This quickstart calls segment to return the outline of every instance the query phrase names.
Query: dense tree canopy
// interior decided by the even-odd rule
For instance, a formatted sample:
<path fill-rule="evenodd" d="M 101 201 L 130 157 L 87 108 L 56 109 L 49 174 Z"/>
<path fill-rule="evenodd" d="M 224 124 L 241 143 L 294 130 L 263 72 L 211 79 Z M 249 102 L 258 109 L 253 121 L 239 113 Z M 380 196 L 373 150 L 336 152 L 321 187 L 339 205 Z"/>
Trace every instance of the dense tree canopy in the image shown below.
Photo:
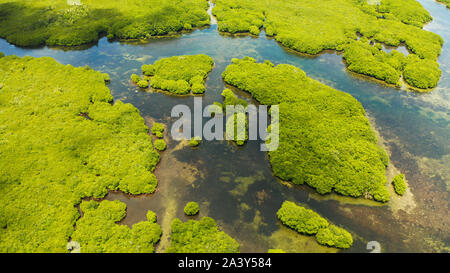
<path fill-rule="evenodd" d="M 133 73 L 130 78 L 131 78 L 131 80 L 132 82 L 137 84 L 140 80 L 141 82 L 141 77 L 138 75 Z"/>
<path fill-rule="evenodd" d="M 171 244 L 167 251 L 170 253 L 239 253 L 239 244 L 232 238 L 224 232 L 219 230 L 214 220 L 208 217 L 205 217 L 198 221 L 190 220 L 184 223 L 177 218 L 172 222 L 171 233 Z"/>
<path fill-rule="evenodd" d="M 163 135 L 165 128 L 163 124 L 161 123 L 155 122 L 152 127 L 151 130 L 152 134 L 156 135 L 158 138 L 162 138 L 163 136 Z"/>
<path fill-rule="evenodd" d="M 5 0 L 0 5 L 0 37 L 7 39 L 11 43 L 21 46 L 54 45 L 73 46 L 96 42 L 102 34 L 107 34 L 108 38 L 131 39 L 143 39 L 167 34 L 185 29 L 189 30 L 193 27 L 198 27 L 209 25 L 210 19 L 207 13 L 208 4 L 206 0 L 117 0 L 113 1 L 103 0 L 86 0 L 78 1 L 56 0 Z"/>
<path fill-rule="evenodd" d="M 240 99 L 235 95 L 233 91 L 229 89 L 224 89 L 221 94 L 223 98 L 223 103 L 222 105 L 224 110 L 226 110 L 226 106 L 230 105 L 231 106 L 235 106 L 239 105 L 243 106 L 243 108 L 247 107 L 248 103 L 244 99 Z"/>
<path fill-rule="evenodd" d="M 126 216 L 126 204 L 117 200 L 113 201 L 106 200 L 99 203 L 95 201 L 82 201 L 80 207 L 84 215 L 76 222 L 76 229 L 72 236 L 72 241 L 79 242 L 81 253 L 118 253 L 131 252 L 150 253 L 154 252 L 154 244 L 158 242 L 162 233 L 160 226 L 155 223 L 156 217 L 151 216 L 148 221 L 139 222 L 133 225 L 131 229 L 125 225 L 115 224 Z"/>
<path fill-rule="evenodd" d="M 360 103 L 349 94 L 336 90 L 307 77 L 303 71 L 291 65 L 281 64 L 274 67 L 267 63 L 256 63 L 254 59 L 247 57 L 241 60 L 235 58 L 232 64 L 227 67 L 223 74 L 225 82 L 250 93 L 259 103 L 267 105 L 279 105 L 280 112 L 279 123 L 280 132 L 278 149 L 269 152 L 270 160 L 274 174 L 284 180 L 289 180 L 296 184 L 306 183 L 314 188 L 321 194 L 329 193 L 333 190 L 343 195 L 358 197 L 372 197 L 378 201 L 385 202 L 389 200 L 389 193 L 386 187 L 387 180 L 385 174 L 385 169 L 389 160 L 385 151 L 377 145 L 377 138 L 366 117 L 365 112 Z"/>
<path fill-rule="evenodd" d="M 344 46 L 344 52 L 343 56 L 346 61 L 349 70 L 370 76 L 388 83 L 400 86 L 400 78 L 402 74 L 405 81 L 412 86 L 424 89 L 435 87 L 440 79 L 441 73 L 438 63 L 429 59 L 420 59 L 416 54 L 411 54 L 406 57 L 401 53 L 394 49 L 390 54 L 383 51 L 381 45 L 378 47 L 371 45 L 367 39 L 362 38 L 358 41 L 353 41 Z"/>
<path fill-rule="evenodd" d="M 294 203 L 289 201 L 285 201 L 280 209 L 278 210 L 277 215 L 278 219 L 285 225 L 297 231 L 297 232 L 309 235 L 314 235 L 321 229 L 329 227 L 328 221 L 315 212 L 309 209 L 299 206 Z"/>
<path fill-rule="evenodd" d="M 333 225 L 330 225 L 326 228 L 320 229 L 316 235 L 316 239 L 320 244 L 325 245 L 332 247 L 340 248 L 344 249 L 349 248 L 353 245 L 353 239 L 350 233 L 344 229 Z"/>
<path fill-rule="evenodd" d="M 414 55 L 410 55 L 407 59 L 407 63 L 404 69 L 404 73 L 403 73 L 405 81 L 411 85 L 423 89 L 435 87 L 438 83 L 442 73 L 437 63 L 431 60 L 427 59 L 421 59 Z"/>
<path fill-rule="evenodd" d="M 151 223 L 155 223 L 157 220 L 157 216 L 153 211 L 149 210 L 146 215 L 147 220 Z"/>
<path fill-rule="evenodd" d="M 248 119 L 245 113 L 243 112 L 235 112 L 235 113 L 227 115 L 226 125 L 225 126 L 226 132 L 226 136 L 228 140 L 232 140 L 234 142 L 239 146 L 241 146 L 245 144 L 245 143 L 248 139 Z"/>
<path fill-rule="evenodd" d="M 214 105 L 217 106 L 222 105 L 222 112 L 225 112 L 227 116 L 226 125 L 226 134 L 227 138 L 235 142 L 239 146 L 243 146 L 248 139 L 248 118 L 245 112 L 245 108 L 248 106 L 248 102 L 243 99 L 238 98 L 231 89 L 225 89 L 221 94 L 223 98 L 223 104 L 218 103 Z M 234 113 L 227 113 L 227 106 L 243 106 L 241 107 L 236 107 Z"/>
<path fill-rule="evenodd" d="M 144 89 L 148 87 L 149 84 L 147 80 L 143 79 L 145 80 L 139 80 L 137 83 L 137 84 L 139 87 Z"/>
<path fill-rule="evenodd" d="M 188 202 L 184 208 L 184 211 L 186 215 L 191 216 L 195 215 L 199 213 L 199 207 L 198 203 L 191 201 L 193 202 Z"/>
<path fill-rule="evenodd" d="M 332 247 L 343 248 L 350 248 L 353 243 L 352 235 L 344 229 L 328 223 L 328 221 L 312 210 L 306 208 L 289 201 L 285 201 L 280 209 L 278 210 L 277 215 L 278 219 L 285 225 L 303 234 L 310 235 L 315 235 L 318 243 Z"/>
<path fill-rule="evenodd" d="M 430 69 L 421 69 L 404 76 L 407 83 L 414 87 L 425 89 L 435 87 L 440 76 L 440 71 L 436 60 L 440 54 L 443 40 L 439 35 L 423 30 L 422 26 L 433 19 L 428 13 L 416 0 L 382 0 L 380 5 L 369 5 L 366 0 L 340 0 L 318 1 L 296 0 L 275 1 L 255 0 L 216 0 L 216 7 L 212 10 L 218 20 L 220 31 L 233 33 L 240 32 L 250 32 L 255 35 L 255 28 L 259 29 L 264 26 L 267 35 L 272 36 L 283 45 L 303 53 L 316 54 L 326 49 L 343 50 L 351 71 L 374 77 L 392 84 L 397 84 L 405 67 L 404 56 L 399 56 L 399 51 L 391 54 L 384 53 L 365 42 L 357 43 L 358 35 L 377 43 L 382 43 L 393 46 L 405 44 L 412 54 L 433 64 Z M 424 84 L 421 80 L 422 76 L 428 78 Z"/>
<path fill-rule="evenodd" d="M 397 194 L 403 196 L 407 188 L 407 185 L 404 179 L 405 179 L 405 175 L 403 174 L 399 174 L 395 176 L 392 182 L 394 189 Z"/>
<path fill-rule="evenodd" d="M 193 94 L 200 94 L 205 92 L 204 82 L 208 74 L 212 69 L 215 61 L 210 57 L 203 54 L 197 55 L 189 55 L 175 56 L 161 59 L 157 61 L 152 65 L 146 65 L 142 66 L 142 70 L 145 77 L 150 79 L 150 84 L 152 88 L 165 90 L 175 94 L 182 95 L 187 94 L 192 91 Z"/>
<path fill-rule="evenodd" d="M 165 150 L 167 145 L 164 139 L 157 139 L 154 141 L 154 145 L 155 149 L 160 150 L 158 151 L 163 151 Z"/>
<path fill-rule="evenodd" d="M 76 68 L 70 65 L 62 65 L 47 57 L 39 58 L 9 56 L 0 58 L 0 242 L 0 252 L 64 252 L 70 235 L 74 230 L 74 225 L 79 214 L 75 206 L 84 197 L 103 197 L 109 189 L 134 194 L 154 192 L 157 185 L 156 177 L 152 172 L 159 161 L 159 154 L 153 149 L 147 126 L 139 112 L 134 106 L 117 101 L 111 105 L 113 99 L 104 81 L 106 76 L 87 67 Z"/>

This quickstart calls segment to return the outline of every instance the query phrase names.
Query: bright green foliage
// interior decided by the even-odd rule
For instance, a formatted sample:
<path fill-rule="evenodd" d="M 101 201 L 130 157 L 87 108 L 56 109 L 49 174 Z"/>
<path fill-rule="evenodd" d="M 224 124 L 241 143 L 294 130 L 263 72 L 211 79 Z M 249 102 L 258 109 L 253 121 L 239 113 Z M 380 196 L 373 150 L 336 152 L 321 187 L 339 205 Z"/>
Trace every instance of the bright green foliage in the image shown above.
<path fill-rule="evenodd" d="M 414 0 L 382 0 L 379 6 L 375 7 L 377 11 L 382 14 L 389 19 L 394 20 L 398 20 L 406 24 L 416 26 L 420 28 L 433 19 L 428 12 L 424 9 L 420 3 Z"/>
<path fill-rule="evenodd" d="M 239 244 L 232 238 L 224 232 L 219 230 L 214 220 L 208 217 L 204 217 L 199 221 L 190 220 L 184 223 L 177 218 L 172 223 L 170 239 L 171 237 L 171 244 L 167 251 L 170 253 L 239 253 Z"/>
<path fill-rule="evenodd" d="M 106 34 L 108 38 L 129 39 L 145 39 L 154 36 L 159 36 L 181 31 L 184 26 L 199 27 L 211 24 L 207 11 L 208 5 L 206 0 L 117 0 L 113 1 L 101 0 L 82 0 L 80 5 L 72 5 L 68 3 L 77 1 L 57 0 L 5 0 L 0 5 L 1 20 L 0 25 L 0 37 L 7 39 L 11 43 L 21 46 L 36 46 L 45 44 L 50 45 L 75 46 L 94 42 L 98 40 L 101 35 Z"/>
<path fill-rule="evenodd" d="M 397 174 L 399 175 L 395 176 L 392 182 L 394 189 L 397 194 L 403 196 L 407 188 L 407 186 L 405 180 L 405 175 L 403 174 Z"/>
<path fill-rule="evenodd" d="M 226 133 L 227 139 L 232 140 L 239 146 L 241 146 L 245 144 L 245 143 L 248 139 L 248 122 L 246 114 L 243 112 L 237 112 L 233 114 L 233 116 L 229 115 L 227 116 L 226 125 Z"/>
<path fill-rule="evenodd" d="M 313 211 L 297 205 L 294 203 L 289 201 L 285 201 L 282 205 L 282 207 L 278 210 L 277 215 L 278 219 L 285 225 L 295 230 L 300 233 L 311 235 L 316 234 L 320 229 L 327 228 L 329 224 L 326 219 L 322 218 L 320 215 Z"/>
<path fill-rule="evenodd" d="M 155 70 L 153 65 L 144 65 L 146 64 L 142 65 L 141 69 L 144 75 L 147 76 L 154 76 Z"/>
<path fill-rule="evenodd" d="M 75 222 L 79 215 L 75 205 L 79 203 L 83 197 L 104 197 L 108 189 L 134 194 L 153 193 L 157 185 L 156 177 L 151 173 L 159 161 L 159 154 L 153 149 L 147 127 L 138 110 L 134 106 L 117 101 L 111 104 L 113 98 L 105 84 L 103 74 L 87 67 L 75 68 L 70 65 L 62 65 L 47 57 L 39 58 L 9 56 L 0 58 L 0 157 L 0 224 L 0 252 L 67 252 L 66 245 L 74 229 Z"/>
<path fill-rule="evenodd" d="M 140 76 L 136 74 L 132 74 L 130 78 L 131 78 L 132 82 L 136 83 L 136 84 L 141 81 L 141 77 Z"/>
<path fill-rule="evenodd" d="M 270 249 L 269 248 L 268 253 L 287 253 L 281 249 Z"/>
<path fill-rule="evenodd" d="M 265 60 L 264 63 L 265 64 L 270 66 L 273 67 L 274 65 L 271 61 L 267 60 Z"/>
<path fill-rule="evenodd" d="M 390 199 L 386 186 L 385 168 L 389 160 L 385 151 L 377 145 L 377 138 L 365 116 L 365 112 L 360 103 L 349 94 L 336 90 L 307 77 L 303 71 L 293 66 L 284 64 L 273 67 L 267 64 L 256 63 L 253 59 L 247 58 L 240 60 L 235 59 L 231 65 L 227 67 L 223 75 L 225 82 L 250 93 L 259 103 L 267 105 L 279 105 L 279 125 L 280 129 L 279 146 L 276 150 L 269 152 L 270 160 L 274 174 L 284 180 L 289 180 L 296 184 L 306 183 L 322 194 L 334 191 L 343 195 L 358 197 L 372 195 L 376 201 L 386 202 Z"/>
<path fill-rule="evenodd" d="M 199 207 L 198 203 L 194 202 L 188 202 L 184 208 L 184 211 L 186 215 L 190 216 L 195 215 L 199 213 Z"/>
<path fill-rule="evenodd" d="M 76 229 L 72 236 L 72 240 L 78 242 L 81 247 L 81 252 L 86 253 L 122 253 L 126 252 L 141 253 L 150 253 L 154 252 L 154 244 L 158 242 L 162 233 L 160 226 L 154 222 L 148 221 L 140 222 L 133 225 L 131 229 L 125 225 L 115 224 L 126 216 L 126 204 L 117 200 L 113 201 L 105 200 L 99 203 L 95 201 L 83 201 L 80 206 L 83 216 L 76 222 Z"/>
<path fill-rule="evenodd" d="M 400 78 L 401 74 L 409 85 L 419 88 L 424 89 L 432 88 L 436 86 L 441 76 L 441 71 L 437 62 L 429 59 L 420 59 L 416 54 L 411 54 L 406 57 L 401 53 L 394 49 L 391 53 L 387 53 L 380 49 L 381 45 L 378 47 L 370 45 L 368 39 L 363 39 L 351 42 L 344 46 L 344 52 L 343 56 L 346 61 L 349 70 L 355 72 L 373 77 L 391 84 L 400 85 Z"/>
<path fill-rule="evenodd" d="M 108 75 L 110 74 L 105 73 L 101 74 L 103 75 L 103 78 L 106 83 L 110 82 L 111 80 L 110 76 Z"/>
<path fill-rule="evenodd" d="M 406 57 L 401 53 L 394 49 L 391 53 L 387 53 L 377 47 L 372 46 L 366 39 L 362 39 L 359 41 L 353 41 L 346 45 L 345 46 L 343 57 L 346 61 L 349 70 L 358 73 L 374 77 L 375 78 L 386 82 L 390 84 L 400 85 L 400 78 L 403 70 L 406 64 Z"/>
<path fill-rule="evenodd" d="M 166 141 L 165 143 L 164 139 L 156 139 L 154 142 L 154 146 L 157 150 L 162 151 L 164 151 L 166 148 Z"/>
<path fill-rule="evenodd" d="M 223 105 L 221 103 L 217 102 L 213 102 L 213 104 L 209 106 L 208 111 L 213 115 L 219 114 L 223 114 Z"/>
<path fill-rule="evenodd" d="M 189 93 L 189 87 L 190 89 L 189 83 L 183 80 L 165 80 L 158 76 L 156 76 L 151 79 L 151 86 L 156 89 L 159 89 L 168 91 L 178 95 L 184 95 Z"/>
<path fill-rule="evenodd" d="M 401 58 L 398 53 L 386 54 L 370 49 L 363 43 L 355 43 L 358 34 L 375 42 L 396 46 L 404 43 L 411 52 L 419 57 L 437 65 L 437 59 L 441 51 L 443 40 L 439 35 L 423 30 L 422 26 L 432 20 L 428 12 L 415 0 L 381 0 L 381 5 L 369 5 L 366 0 L 329 0 L 325 1 L 293 0 L 278 1 L 272 0 L 216 0 L 216 5 L 213 11 L 218 20 L 219 30 L 232 33 L 241 32 L 250 32 L 256 35 L 256 30 L 263 25 L 268 36 L 275 36 L 276 40 L 285 46 L 303 53 L 312 54 L 317 54 L 326 49 L 337 50 L 344 50 L 345 58 L 352 61 L 348 65 L 353 64 L 352 71 L 374 77 L 392 84 L 397 84 L 403 68 L 399 69 L 397 64 Z M 426 78 L 429 71 L 421 70 L 416 73 Z M 422 88 L 423 85 L 415 85 L 416 81 L 411 80 L 407 82 L 415 87 Z M 384 60 L 390 60 L 385 65 Z M 421 77 L 414 76 L 415 80 Z"/>
<path fill-rule="evenodd" d="M 295 202 L 285 201 L 280 209 L 278 210 L 277 215 L 278 219 L 285 225 L 303 234 L 312 235 L 316 234 L 316 240 L 321 244 L 339 248 L 348 248 L 352 246 L 353 242 L 352 235 L 344 229 L 328 223 L 328 221 L 315 212 L 311 210 L 295 204 Z"/>
<path fill-rule="evenodd" d="M 194 136 L 194 137 L 190 139 L 189 144 L 191 147 L 195 147 L 199 145 L 200 145 L 201 141 L 202 141 L 201 137 L 197 136 Z"/>
<path fill-rule="evenodd" d="M 254 35 L 259 35 L 260 31 L 260 29 L 256 26 L 252 25 L 249 29 L 249 32 Z"/>
<path fill-rule="evenodd" d="M 444 4 L 448 7 L 446 8 L 450 8 L 450 0 L 436 0 L 436 1 Z"/>
<path fill-rule="evenodd" d="M 203 85 L 205 84 L 196 83 L 192 85 L 191 89 L 193 94 L 203 94 L 206 90 L 205 86 Z"/>
<path fill-rule="evenodd" d="M 137 85 L 141 88 L 147 88 L 149 84 L 147 80 L 141 80 L 139 81 L 138 81 Z"/>
<path fill-rule="evenodd" d="M 242 105 L 243 107 L 244 108 L 248 106 L 248 102 L 243 99 L 239 99 L 230 89 L 225 89 L 221 94 L 224 98 L 223 107 L 226 111 L 226 106 L 229 105 L 237 106 L 238 105 Z"/>
<path fill-rule="evenodd" d="M 162 138 L 163 137 L 163 133 L 165 129 L 164 125 L 161 123 L 155 122 L 152 127 L 151 130 L 152 134 L 156 135 L 158 138 Z"/>
<path fill-rule="evenodd" d="M 146 217 L 149 222 L 152 223 L 156 223 L 157 219 L 157 215 L 152 211 L 150 209 L 147 213 Z"/>
<path fill-rule="evenodd" d="M 340 248 L 344 249 L 349 248 L 353 245 L 353 240 L 352 236 L 349 232 L 342 228 L 330 224 L 327 228 L 320 229 L 316 235 L 316 239 L 318 243 L 332 247 Z"/>
<path fill-rule="evenodd" d="M 439 65 L 435 62 L 428 59 L 421 59 L 414 55 L 411 55 L 411 57 L 408 56 L 408 63 L 405 67 L 404 72 L 404 78 L 407 83 L 413 86 L 424 89 L 436 87 L 438 83 L 442 72 L 439 68 Z"/>
<path fill-rule="evenodd" d="M 206 90 L 204 83 L 204 78 L 202 75 L 198 75 L 193 77 L 192 77 L 189 82 L 190 82 L 193 95 L 194 94 L 203 94 Z"/>
<path fill-rule="evenodd" d="M 229 89 L 225 89 L 221 94 L 224 98 L 223 109 L 226 110 L 227 106 L 242 106 L 242 108 L 238 107 L 234 109 L 238 112 L 233 114 L 235 118 L 231 117 L 227 117 L 226 129 L 226 133 L 229 139 L 235 141 L 237 145 L 241 146 L 244 145 L 246 140 L 248 140 L 248 121 L 247 117 L 245 113 L 245 109 L 248 105 L 247 101 L 240 99 Z M 238 122 L 244 124 L 244 126 L 238 127 Z M 227 113 L 230 115 L 232 113 Z"/>
<path fill-rule="evenodd" d="M 153 75 L 150 81 L 151 87 L 168 91 L 179 95 L 188 94 L 192 89 L 192 93 L 197 94 L 204 93 L 205 89 L 204 82 L 208 74 L 212 69 L 214 62 L 212 58 L 203 54 L 197 55 L 190 55 L 176 56 L 162 59 L 157 61 L 152 65 Z M 144 75 L 149 69 L 145 67 L 145 71 L 143 70 Z"/>
<path fill-rule="evenodd" d="M 248 32 L 252 29 L 258 29 L 263 26 L 265 17 L 263 13 L 263 6 L 265 5 L 265 1 L 249 0 L 246 1 L 242 0 L 230 0 L 232 1 L 224 0 L 215 0 L 216 5 L 213 10 L 213 14 L 218 20 L 219 25 L 218 26 L 219 31 L 233 33 L 244 32 Z"/>

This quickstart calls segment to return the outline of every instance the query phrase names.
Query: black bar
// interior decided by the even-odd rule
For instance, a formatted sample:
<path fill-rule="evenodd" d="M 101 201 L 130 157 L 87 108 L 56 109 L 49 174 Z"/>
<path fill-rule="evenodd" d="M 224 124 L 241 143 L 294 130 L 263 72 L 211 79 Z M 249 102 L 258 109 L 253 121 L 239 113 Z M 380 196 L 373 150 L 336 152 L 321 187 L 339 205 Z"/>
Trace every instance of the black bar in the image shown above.
<path fill-rule="evenodd" d="M 439 262 L 445 267 L 445 259 L 449 257 L 444 254 L 393 254 L 381 253 L 373 254 L 369 253 L 363 254 L 344 253 L 324 254 L 293 254 L 289 253 L 275 254 L 254 254 L 247 253 L 243 254 L 0 254 L 0 260 L 2 267 L 6 269 L 6 264 L 11 264 L 13 268 L 17 270 L 22 266 L 30 266 L 36 269 L 40 267 L 49 268 L 53 266 L 62 271 L 69 269 L 79 269 L 76 271 L 85 271 L 100 270 L 104 272 L 108 270 L 116 271 L 122 267 L 128 272 L 137 271 L 161 273 L 180 272 L 285 272 L 308 272 L 328 270 L 346 270 L 363 272 L 375 270 L 379 272 L 390 271 L 398 268 L 402 273 L 408 268 L 419 268 L 419 266 L 432 266 L 437 269 Z"/>

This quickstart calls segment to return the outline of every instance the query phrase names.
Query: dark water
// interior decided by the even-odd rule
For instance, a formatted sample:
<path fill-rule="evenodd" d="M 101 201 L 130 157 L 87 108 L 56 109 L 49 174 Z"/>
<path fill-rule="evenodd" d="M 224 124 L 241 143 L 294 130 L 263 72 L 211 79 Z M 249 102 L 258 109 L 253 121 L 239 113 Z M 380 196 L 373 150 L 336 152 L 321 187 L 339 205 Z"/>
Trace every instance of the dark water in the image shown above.
<path fill-rule="evenodd" d="M 449 144 L 450 46 L 450 10 L 430 0 L 420 0 L 435 20 L 424 28 L 442 36 L 445 42 L 442 54 L 439 60 L 443 74 L 438 86 L 432 93 L 422 94 L 384 86 L 372 80 L 351 73 L 346 70 L 341 57 L 333 52 L 327 52 L 315 57 L 306 57 L 281 47 L 273 40 L 266 39 L 263 32 L 259 38 L 247 36 L 233 37 L 220 35 L 215 24 L 210 28 L 186 33 L 179 37 L 161 39 L 142 44 L 112 42 L 102 39 L 95 45 L 86 49 L 68 51 L 47 48 L 31 49 L 18 48 L 0 39 L 0 51 L 8 55 L 51 56 L 61 63 L 82 66 L 86 65 L 110 74 L 112 80 L 109 86 L 115 99 L 131 103 L 137 107 L 146 120 L 154 119 L 170 126 L 174 120 L 169 117 L 173 106 L 179 104 L 193 105 L 193 97 L 175 97 L 163 93 L 141 92 L 128 81 L 132 73 L 140 73 L 141 64 L 152 63 L 160 58 L 184 54 L 207 54 L 215 60 L 215 66 L 207 81 L 207 90 L 203 98 L 204 105 L 217 101 L 222 102 L 220 94 L 225 87 L 220 75 L 233 58 L 251 56 L 260 61 L 268 59 L 275 64 L 288 63 L 303 69 L 309 76 L 337 89 L 350 93 L 362 103 L 391 153 L 392 165 L 388 173 L 395 169 L 406 174 L 411 192 L 402 199 L 396 198 L 386 206 L 380 206 L 374 202 L 358 200 L 331 195 L 322 197 L 306 186 L 292 188 L 273 177 L 267 155 L 259 150 L 259 141 L 250 141 L 242 148 L 225 141 L 203 142 L 198 148 L 182 147 L 168 136 L 169 148 L 162 155 L 162 160 L 156 171 L 159 183 L 157 192 L 151 195 L 134 197 L 119 193 L 111 193 L 105 198 L 122 200 L 128 204 L 127 216 L 123 223 L 129 225 L 145 219 L 147 209 L 155 210 L 165 233 L 159 247 L 162 252 L 167 245 L 170 222 L 174 217 L 186 218 L 183 214 L 183 207 L 188 200 L 200 202 L 201 216 L 212 216 L 224 230 L 239 241 L 242 252 L 266 252 L 268 248 L 282 248 L 287 250 L 303 252 L 334 250 L 317 245 L 311 237 L 298 235 L 283 227 L 277 222 L 276 213 L 284 200 L 293 200 L 306 204 L 336 224 L 344 227 L 354 234 L 355 244 L 349 251 L 366 252 L 367 241 L 379 241 L 383 251 L 396 252 L 447 251 L 450 244 L 449 231 L 449 184 L 450 148 Z"/>

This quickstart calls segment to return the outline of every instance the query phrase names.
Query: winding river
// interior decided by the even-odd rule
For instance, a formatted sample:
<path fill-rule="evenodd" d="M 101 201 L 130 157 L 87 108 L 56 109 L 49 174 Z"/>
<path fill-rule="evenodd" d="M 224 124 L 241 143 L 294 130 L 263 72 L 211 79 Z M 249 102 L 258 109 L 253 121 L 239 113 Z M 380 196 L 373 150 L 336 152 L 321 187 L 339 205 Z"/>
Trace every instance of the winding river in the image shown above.
<path fill-rule="evenodd" d="M 340 55 L 335 52 L 325 52 L 317 56 L 304 56 L 282 47 L 274 40 L 266 38 L 263 31 L 259 37 L 220 35 L 215 25 L 171 38 L 164 38 L 144 43 L 109 42 L 104 37 L 96 45 L 71 51 L 45 47 L 34 49 L 18 48 L 0 39 L 0 51 L 8 55 L 51 56 L 61 63 L 90 67 L 108 73 L 111 77 L 110 89 L 115 99 L 134 104 L 147 121 L 157 120 L 170 126 L 175 120 L 169 117 L 172 107 L 178 104 L 193 105 L 193 96 L 178 97 L 156 92 L 141 92 L 129 80 L 131 73 L 140 73 L 140 66 L 168 56 L 187 54 L 207 54 L 215 60 L 215 66 L 207 80 L 207 89 L 202 101 L 205 105 L 222 99 L 220 93 L 225 87 L 220 75 L 233 58 L 254 57 L 259 61 L 270 60 L 275 64 L 288 63 L 303 69 L 309 76 L 337 89 L 350 93 L 363 104 L 384 145 L 390 151 L 392 164 L 388 169 L 388 177 L 397 171 L 405 173 L 411 191 L 403 198 L 394 197 L 388 205 L 381 206 L 375 202 L 333 195 L 321 196 L 307 186 L 294 186 L 276 179 L 272 174 L 267 155 L 259 150 L 259 141 L 250 141 L 242 148 L 225 141 L 203 142 L 198 148 L 192 149 L 167 137 L 168 146 L 156 171 L 159 183 L 157 192 L 151 195 L 131 196 L 118 192 L 110 192 L 105 199 L 120 199 L 128 204 L 127 217 L 120 223 L 130 225 L 144 219 L 148 209 L 155 211 L 164 233 L 157 250 L 161 252 L 168 246 L 171 220 L 176 217 L 186 220 L 182 207 L 189 201 L 198 201 L 201 211 L 198 217 L 209 216 L 217 220 L 220 227 L 240 243 L 242 252 L 266 252 L 270 247 L 299 252 L 336 251 L 316 244 L 314 238 L 300 235 L 280 225 L 276 218 L 276 213 L 284 199 L 304 203 L 338 225 L 342 225 L 354 235 L 355 243 L 349 252 L 370 252 L 365 247 L 370 240 L 380 242 L 382 251 L 395 252 L 449 251 L 450 240 L 449 236 L 450 142 L 449 116 L 450 102 L 450 9 L 431 0 L 419 0 L 435 19 L 424 28 L 443 36 L 445 43 L 439 61 L 443 73 L 438 87 L 430 93 L 424 94 L 388 87 L 372 80 L 347 71 Z M 246 93 L 237 94 L 250 99 Z"/>

